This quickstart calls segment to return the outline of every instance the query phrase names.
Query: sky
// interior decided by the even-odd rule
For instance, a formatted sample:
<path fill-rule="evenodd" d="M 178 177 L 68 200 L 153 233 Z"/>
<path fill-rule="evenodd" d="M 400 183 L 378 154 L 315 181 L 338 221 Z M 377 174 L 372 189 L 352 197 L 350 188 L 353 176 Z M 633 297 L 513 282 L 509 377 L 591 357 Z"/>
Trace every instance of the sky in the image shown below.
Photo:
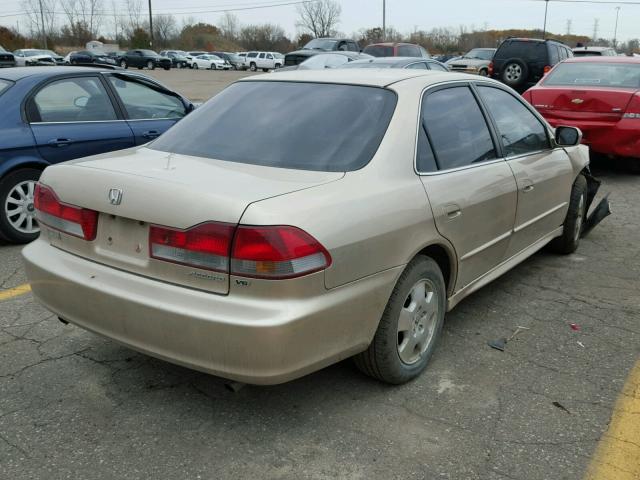
<path fill-rule="evenodd" d="M 386 0 L 387 24 L 404 33 L 418 29 L 429 30 L 435 27 L 470 27 L 494 29 L 521 28 L 542 28 L 544 19 L 544 0 Z M 562 3 L 551 0 L 549 4 L 547 30 L 556 33 L 567 33 L 567 20 L 571 20 L 571 33 L 592 36 L 595 18 L 599 19 L 598 37 L 613 39 L 616 19 L 616 4 L 621 7 L 618 28 L 618 41 L 640 37 L 640 5 L 617 4 L 612 0 L 608 5 L 596 5 L 580 3 Z M 290 2 L 294 0 L 152 0 L 154 13 L 174 13 L 179 20 L 192 16 L 198 20 L 215 24 L 223 13 L 188 13 L 215 10 L 249 8 L 255 6 Z M 341 21 L 338 30 L 349 35 L 363 28 L 382 26 L 382 0 L 337 0 L 342 8 Z M 296 5 L 282 5 L 269 8 L 238 10 L 233 12 L 243 24 L 256 23 L 277 23 L 290 35 L 296 34 Z M 1 16 L 7 13 L 13 14 L 20 11 L 23 0 L 0 0 L 0 25 L 11 26 L 22 25 L 26 30 L 26 18 L 18 16 Z M 104 0 L 105 9 L 111 5 L 111 1 Z"/>

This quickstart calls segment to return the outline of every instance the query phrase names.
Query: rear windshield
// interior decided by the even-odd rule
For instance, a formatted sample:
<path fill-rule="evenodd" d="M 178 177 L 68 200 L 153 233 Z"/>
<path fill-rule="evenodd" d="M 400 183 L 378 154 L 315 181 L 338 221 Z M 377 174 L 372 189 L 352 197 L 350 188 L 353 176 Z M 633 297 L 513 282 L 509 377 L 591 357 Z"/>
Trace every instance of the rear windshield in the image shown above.
<path fill-rule="evenodd" d="M 543 83 L 546 86 L 594 86 L 607 87 L 640 88 L 640 65 L 633 65 L 618 63 L 561 63 L 548 74 Z"/>
<path fill-rule="evenodd" d="M 500 46 L 495 55 L 495 59 L 506 59 L 514 57 L 528 60 L 544 62 L 547 57 L 546 44 L 541 42 L 529 41 L 506 41 Z"/>
<path fill-rule="evenodd" d="M 4 80 L 0 79 L 0 95 L 1 95 L 14 83 L 7 80 Z"/>
<path fill-rule="evenodd" d="M 150 145 L 152 149 L 168 152 L 249 164 L 316 171 L 354 171 L 366 165 L 374 155 L 385 133 L 396 104 L 396 95 L 392 91 L 374 87 L 328 84 L 266 81 L 249 81 L 235 83 L 196 110 Z"/>
<path fill-rule="evenodd" d="M 598 51 L 573 51 L 574 56 L 602 56 L 602 52 Z"/>
<path fill-rule="evenodd" d="M 394 51 L 393 47 L 389 46 L 367 46 L 362 52 L 376 57 L 389 57 L 394 56 Z"/>

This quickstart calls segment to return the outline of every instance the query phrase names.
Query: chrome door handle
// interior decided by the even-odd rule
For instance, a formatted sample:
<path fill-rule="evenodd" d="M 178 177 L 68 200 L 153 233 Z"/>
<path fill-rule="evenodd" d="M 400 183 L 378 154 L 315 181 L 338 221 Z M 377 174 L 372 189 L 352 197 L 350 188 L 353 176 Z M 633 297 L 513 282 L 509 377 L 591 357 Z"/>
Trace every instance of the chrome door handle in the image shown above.
<path fill-rule="evenodd" d="M 447 219 L 450 220 L 454 219 L 460 216 L 462 213 L 460 206 L 456 204 L 448 204 L 443 206 L 444 211 Z"/>
<path fill-rule="evenodd" d="M 48 145 L 54 147 L 64 147 L 68 146 L 73 142 L 69 139 L 63 138 L 56 138 L 58 139 L 53 139 L 48 142 Z"/>
<path fill-rule="evenodd" d="M 145 138 L 150 139 L 158 138 L 156 137 L 160 136 L 160 132 L 155 130 L 152 130 L 150 131 L 145 132 L 141 135 Z"/>

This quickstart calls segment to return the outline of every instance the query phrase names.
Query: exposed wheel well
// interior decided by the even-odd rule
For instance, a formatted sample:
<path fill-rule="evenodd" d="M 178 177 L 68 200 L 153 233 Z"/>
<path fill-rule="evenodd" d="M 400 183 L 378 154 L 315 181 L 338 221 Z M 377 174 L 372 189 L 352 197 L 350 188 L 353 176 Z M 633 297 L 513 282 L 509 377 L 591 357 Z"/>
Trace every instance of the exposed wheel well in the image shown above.
<path fill-rule="evenodd" d="M 43 165 L 42 163 L 34 162 L 26 162 L 24 163 L 20 163 L 11 167 L 6 171 L 0 175 L 0 178 L 3 178 L 8 175 L 14 172 L 22 169 L 29 168 L 37 169 L 42 171 L 49 165 Z"/>
<path fill-rule="evenodd" d="M 438 265 L 443 275 L 445 283 L 447 287 L 447 291 L 449 295 L 452 294 L 454 285 L 452 283 L 454 280 L 452 273 L 453 259 L 447 250 L 443 246 L 436 244 L 424 248 L 417 254 L 427 256 L 433 259 Z"/>

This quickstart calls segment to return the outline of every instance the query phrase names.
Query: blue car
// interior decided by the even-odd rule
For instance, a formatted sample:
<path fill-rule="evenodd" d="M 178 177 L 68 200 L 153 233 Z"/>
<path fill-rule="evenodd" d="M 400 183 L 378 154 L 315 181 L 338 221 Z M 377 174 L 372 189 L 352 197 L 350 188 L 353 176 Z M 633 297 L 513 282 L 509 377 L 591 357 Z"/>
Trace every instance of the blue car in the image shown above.
<path fill-rule="evenodd" d="M 163 133 L 195 108 L 187 99 L 143 75 L 104 67 L 31 67 L 0 70 L 0 237 L 9 242 L 25 243 L 35 239 L 40 231 L 34 215 L 33 194 L 35 184 L 44 168 L 51 164 L 145 144 Z"/>

